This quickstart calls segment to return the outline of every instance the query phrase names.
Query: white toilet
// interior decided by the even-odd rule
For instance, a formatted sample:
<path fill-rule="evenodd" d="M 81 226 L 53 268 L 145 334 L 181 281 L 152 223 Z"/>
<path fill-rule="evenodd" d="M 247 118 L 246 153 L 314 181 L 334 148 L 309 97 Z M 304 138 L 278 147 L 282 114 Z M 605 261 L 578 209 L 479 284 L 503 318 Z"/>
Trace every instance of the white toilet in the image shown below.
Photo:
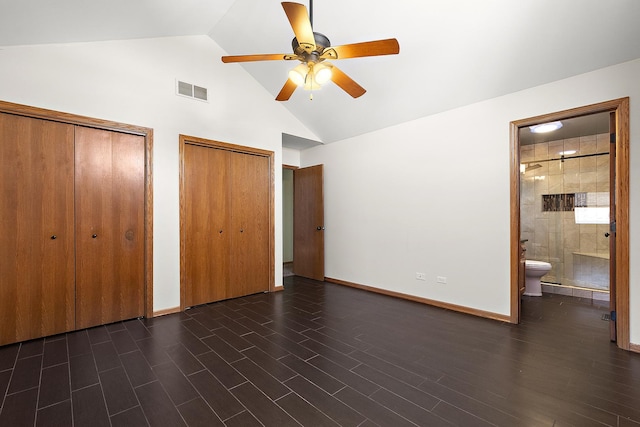
<path fill-rule="evenodd" d="M 525 290 L 524 295 L 531 296 L 542 296 L 541 278 L 551 270 L 551 264 L 547 262 L 531 260 L 525 260 Z"/>

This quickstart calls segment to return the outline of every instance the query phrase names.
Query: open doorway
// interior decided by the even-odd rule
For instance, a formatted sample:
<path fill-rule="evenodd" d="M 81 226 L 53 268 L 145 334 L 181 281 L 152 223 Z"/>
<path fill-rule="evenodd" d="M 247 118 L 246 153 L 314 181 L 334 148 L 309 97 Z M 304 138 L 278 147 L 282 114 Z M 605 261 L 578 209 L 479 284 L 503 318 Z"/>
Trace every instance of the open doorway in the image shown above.
<path fill-rule="evenodd" d="M 522 295 L 525 291 L 523 262 L 524 248 L 532 252 L 528 259 L 547 258 L 538 260 L 549 264 L 550 290 L 597 293 L 602 298 L 603 289 L 593 290 L 585 286 L 584 275 L 587 270 L 574 263 L 580 262 L 591 267 L 603 259 L 610 258 L 607 281 L 611 310 L 612 339 L 620 348 L 629 349 L 629 263 L 628 211 L 629 195 L 628 180 L 629 100 L 626 98 L 511 122 L 511 323 L 519 323 Z M 596 126 L 592 148 L 571 153 L 576 147 L 567 147 L 574 139 L 557 137 L 547 141 L 537 140 L 528 133 L 529 126 L 561 121 L 577 126 L 581 122 L 595 123 L 599 118 L 605 124 Z M 595 182 L 581 187 L 575 180 L 580 165 L 595 165 L 607 161 L 606 170 L 600 170 L 600 188 Z M 611 205 L 606 216 L 607 224 L 594 224 L 603 218 L 577 218 L 576 214 L 591 215 L 603 209 L 574 209 L 588 207 L 601 208 Z M 550 224 L 550 218 L 561 219 L 562 215 L 573 220 L 565 222 L 571 226 L 566 230 L 559 229 L 560 220 Z M 589 242 L 587 233 L 580 235 L 580 225 L 575 222 L 586 222 L 585 230 L 593 231 L 593 240 Z M 598 171 L 595 167 L 587 178 L 597 180 Z M 536 219 L 544 230 L 534 231 Z M 603 278 L 597 277 L 601 289 L 605 286 Z M 581 237 L 586 241 L 582 250 L 579 243 Z M 526 146 L 537 143 L 538 150 Z M 598 133 L 601 141 L 599 150 L 597 146 Z M 543 182 L 553 176 L 553 183 Z M 565 175 L 567 169 L 577 171 Z M 561 245 L 569 241 L 567 250 Z M 567 181 L 567 186 L 562 188 L 563 181 Z M 603 187 L 607 171 L 606 188 Z M 578 233 L 576 244 L 574 233 Z M 532 215 L 530 209 L 536 210 Z"/>
<path fill-rule="evenodd" d="M 294 239 L 294 171 L 295 167 L 283 165 L 282 175 L 283 207 L 283 277 L 293 276 L 293 261 L 294 253 L 293 251 Z"/>

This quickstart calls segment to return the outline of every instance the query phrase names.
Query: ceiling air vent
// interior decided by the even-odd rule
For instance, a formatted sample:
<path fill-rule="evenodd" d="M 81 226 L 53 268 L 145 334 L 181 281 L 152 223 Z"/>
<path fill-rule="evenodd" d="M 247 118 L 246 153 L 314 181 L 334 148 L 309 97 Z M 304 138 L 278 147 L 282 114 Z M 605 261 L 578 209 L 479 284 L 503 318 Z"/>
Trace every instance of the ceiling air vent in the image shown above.
<path fill-rule="evenodd" d="M 176 94 L 178 95 L 196 99 L 204 101 L 208 101 L 208 92 L 207 88 L 199 86 L 189 83 L 177 80 L 176 83 Z"/>

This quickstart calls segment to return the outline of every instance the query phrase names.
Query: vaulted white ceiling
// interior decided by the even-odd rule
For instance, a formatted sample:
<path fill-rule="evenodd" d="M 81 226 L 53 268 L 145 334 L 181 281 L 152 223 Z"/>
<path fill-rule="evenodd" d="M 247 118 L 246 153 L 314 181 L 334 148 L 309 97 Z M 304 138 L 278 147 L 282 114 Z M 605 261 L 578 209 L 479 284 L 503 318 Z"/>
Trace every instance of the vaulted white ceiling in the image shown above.
<path fill-rule="evenodd" d="M 401 0 L 393 2 L 377 0 L 314 0 L 314 30 L 323 33 L 336 45 L 394 37 L 400 42 L 400 55 L 339 60 L 338 66 L 368 91 L 362 97 L 354 99 L 330 83 L 309 100 L 309 93 L 299 88 L 284 105 L 326 144 L 428 115 L 546 83 L 640 57 L 640 0 Z M 293 34 L 279 0 L 0 0 L 0 46 L 207 34 L 230 54 L 290 53 Z M 228 67 L 243 67 L 275 98 L 286 80 L 287 72 L 296 63 L 288 61 L 269 61 L 260 63 L 224 64 Z"/>

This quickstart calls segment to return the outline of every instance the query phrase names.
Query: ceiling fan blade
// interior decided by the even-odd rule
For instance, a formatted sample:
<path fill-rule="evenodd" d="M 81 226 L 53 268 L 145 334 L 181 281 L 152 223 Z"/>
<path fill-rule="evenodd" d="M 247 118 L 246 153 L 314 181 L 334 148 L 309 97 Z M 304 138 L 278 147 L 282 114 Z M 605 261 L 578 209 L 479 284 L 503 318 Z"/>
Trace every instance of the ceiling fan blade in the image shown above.
<path fill-rule="evenodd" d="M 306 7 L 301 4 L 290 2 L 282 2 L 282 5 L 293 30 L 296 38 L 299 44 L 306 52 L 311 53 L 316 49 L 315 40 L 311 23 Z"/>
<path fill-rule="evenodd" d="M 285 54 L 257 54 L 253 55 L 246 55 L 224 56 L 221 57 L 223 63 L 249 62 L 256 61 L 282 60 L 286 60 L 297 59 L 297 55 Z"/>
<path fill-rule="evenodd" d="M 338 68 L 332 65 L 332 73 L 331 80 L 337 85 L 354 98 L 361 97 L 366 91 L 366 90 Z"/>
<path fill-rule="evenodd" d="M 292 80 L 288 79 L 287 80 L 279 93 L 276 98 L 277 101 L 285 101 L 289 99 L 297 87 L 297 86 Z"/>
<path fill-rule="evenodd" d="M 323 59 L 343 59 L 359 57 L 375 56 L 397 54 L 399 53 L 399 42 L 394 38 L 388 39 L 336 46 L 325 50 L 322 55 Z"/>

